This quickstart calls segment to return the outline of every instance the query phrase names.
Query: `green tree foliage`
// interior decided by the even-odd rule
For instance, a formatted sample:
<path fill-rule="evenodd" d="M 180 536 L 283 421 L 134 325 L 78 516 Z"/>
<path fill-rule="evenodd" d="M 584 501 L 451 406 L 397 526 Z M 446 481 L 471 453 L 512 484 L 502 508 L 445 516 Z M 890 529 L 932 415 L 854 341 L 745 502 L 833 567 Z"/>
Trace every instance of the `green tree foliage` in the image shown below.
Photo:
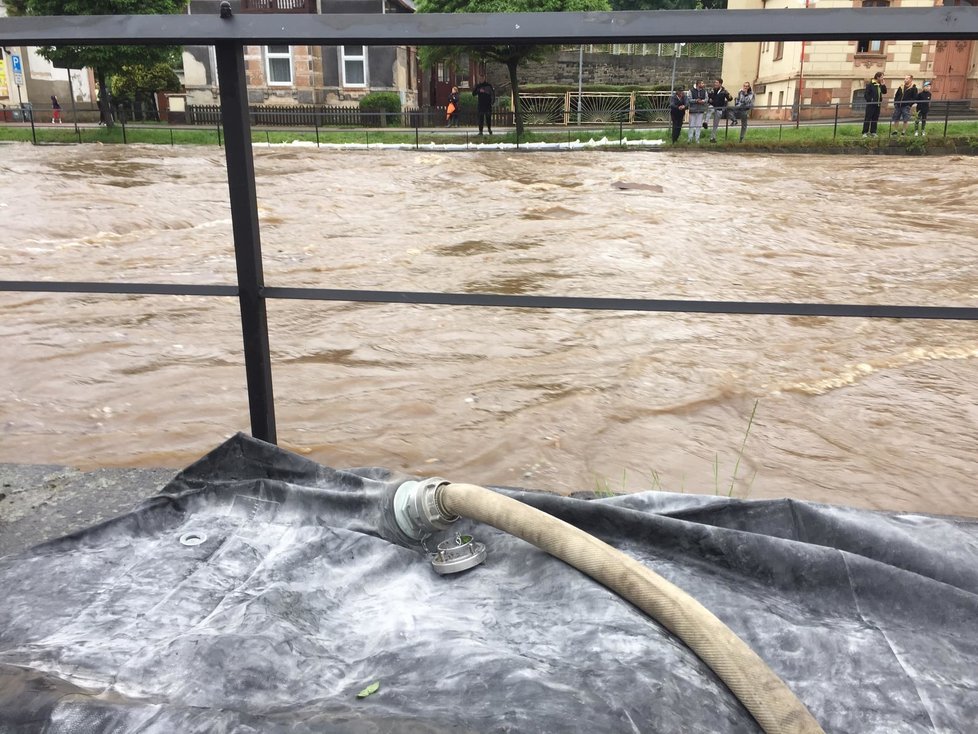
<path fill-rule="evenodd" d="M 462 47 L 429 47 L 421 49 L 420 57 L 423 65 L 429 68 L 439 61 L 451 62 L 464 54 L 483 60 L 490 60 L 504 65 L 508 68 L 514 102 L 517 134 L 521 136 L 525 127 L 519 97 L 518 66 L 525 61 L 540 59 L 553 52 L 552 46 L 510 44 L 506 45 Z M 427 13 L 505 13 L 606 11 L 612 9 L 607 0 L 419 0 L 416 7 L 418 12 Z"/>
<path fill-rule="evenodd" d="M 38 51 L 56 66 L 70 68 L 90 67 L 94 70 L 99 85 L 100 101 L 104 119 L 111 121 L 108 108 L 107 81 L 111 76 L 121 73 L 125 66 L 142 66 L 151 67 L 159 63 L 172 64 L 178 51 L 179 47 L 121 45 L 117 46 L 75 46 L 43 47 Z M 26 0 L 25 7 L 27 14 L 39 16 L 82 15 L 153 15 L 180 14 L 185 8 L 185 0 Z"/>
<path fill-rule="evenodd" d="M 133 102 L 148 101 L 154 111 L 156 108 L 154 96 L 156 92 L 165 91 L 179 91 L 181 87 L 179 80 L 171 65 L 167 63 L 161 63 L 151 66 L 140 65 L 130 66 L 123 66 L 120 72 L 112 77 L 111 86 L 112 95 L 116 101 L 124 101 Z"/>
<path fill-rule="evenodd" d="M 5 5 L 8 15 L 13 17 L 27 15 L 27 0 L 6 0 Z"/>

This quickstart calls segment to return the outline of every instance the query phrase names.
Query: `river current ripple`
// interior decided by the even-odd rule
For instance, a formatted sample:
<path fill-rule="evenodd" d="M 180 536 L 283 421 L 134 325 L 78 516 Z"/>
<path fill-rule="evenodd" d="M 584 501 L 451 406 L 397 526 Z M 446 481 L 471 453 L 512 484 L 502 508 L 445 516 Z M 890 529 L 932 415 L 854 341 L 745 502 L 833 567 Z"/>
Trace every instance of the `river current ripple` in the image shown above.
<path fill-rule="evenodd" d="M 504 309 L 271 301 L 268 306 L 279 441 L 282 446 L 332 467 L 377 466 L 460 481 L 568 492 L 662 490 L 759 498 L 790 497 L 871 508 L 978 516 L 973 477 L 978 473 L 978 326 L 969 322 Z M 255 158 L 266 285 L 280 286 L 617 297 L 978 306 L 978 185 L 971 158 L 721 155 L 704 152 L 380 152 L 258 147 Z M 78 295 L 0 292 L 0 461 L 97 466 L 185 466 L 249 424 L 237 303 L 223 298 Z M 0 145 L 0 271 L 4 280 L 76 280 L 234 284 L 235 276 L 225 163 L 221 149 L 87 146 L 43 147 Z"/>

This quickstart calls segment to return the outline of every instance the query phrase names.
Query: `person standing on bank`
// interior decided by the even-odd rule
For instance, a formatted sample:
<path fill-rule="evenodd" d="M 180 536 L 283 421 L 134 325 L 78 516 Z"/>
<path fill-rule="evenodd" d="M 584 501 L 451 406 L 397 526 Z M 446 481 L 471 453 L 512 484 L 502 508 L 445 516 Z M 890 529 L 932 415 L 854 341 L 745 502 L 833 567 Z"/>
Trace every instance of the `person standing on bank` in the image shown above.
<path fill-rule="evenodd" d="M 926 81 L 917 95 L 916 100 L 916 116 L 914 122 L 914 136 L 918 136 L 918 126 L 919 126 L 919 136 L 926 136 L 925 128 L 929 111 L 929 105 L 932 97 L 930 89 L 931 85 L 931 81 Z"/>
<path fill-rule="evenodd" d="M 718 125 L 721 119 L 726 119 L 727 107 L 732 97 L 728 91 L 724 88 L 722 78 L 717 78 L 714 82 L 713 87 L 708 94 L 708 100 L 711 110 L 712 124 L 710 142 L 716 142 Z"/>
<path fill-rule="evenodd" d="M 492 111 L 493 105 L 495 101 L 495 95 L 494 88 L 487 80 L 483 80 L 473 89 L 472 94 L 477 97 L 477 112 L 479 135 L 483 134 L 484 124 L 488 131 L 488 135 L 492 135 L 491 123 Z"/>
<path fill-rule="evenodd" d="M 866 105 L 862 133 L 862 137 L 876 137 L 878 121 L 883 97 L 887 91 L 882 70 L 881 71 L 876 73 L 871 81 L 867 83 L 864 92 L 864 98 Z"/>
<path fill-rule="evenodd" d="M 906 135 L 907 128 L 910 120 L 912 106 L 916 100 L 918 91 L 912 75 L 907 75 L 902 85 L 896 89 L 894 96 L 894 107 L 891 119 L 894 125 L 890 135 Z M 902 130 L 897 130 L 902 122 Z"/>
<path fill-rule="evenodd" d="M 58 124 L 62 123 L 61 113 L 62 108 L 55 94 L 50 96 L 52 108 L 52 124 Z"/>
<path fill-rule="evenodd" d="M 669 104 L 672 127 L 672 143 L 676 143 L 680 135 L 683 124 L 688 107 L 688 97 L 685 90 L 681 87 L 676 88 L 670 98 Z"/>
<path fill-rule="evenodd" d="M 459 110 L 460 100 L 458 87 L 453 85 L 446 110 L 446 127 L 457 127 L 459 123 Z"/>
<path fill-rule="evenodd" d="M 745 138 L 748 123 L 748 119 L 755 102 L 755 97 L 750 83 L 745 81 L 734 102 L 734 111 L 735 119 L 739 120 L 741 124 L 741 128 L 739 141 L 743 142 Z"/>
<path fill-rule="evenodd" d="M 688 142 L 692 142 L 695 136 L 696 143 L 700 142 L 701 128 L 704 127 L 704 114 L 707 108 L 708 102 L 708 97 L 703 80 L 698 78 L 695 83 L 689 94 L 689 115 Z"/>

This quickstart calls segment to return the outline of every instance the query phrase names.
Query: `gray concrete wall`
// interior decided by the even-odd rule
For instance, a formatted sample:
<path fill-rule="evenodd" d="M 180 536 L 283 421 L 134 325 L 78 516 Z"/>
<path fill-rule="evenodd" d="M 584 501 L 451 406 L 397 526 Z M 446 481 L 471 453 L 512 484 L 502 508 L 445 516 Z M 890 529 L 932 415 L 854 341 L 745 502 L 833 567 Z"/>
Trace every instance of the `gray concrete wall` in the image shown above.
<path fill-rule="evenodd" d="M 658 85 L 669 85 L 672 75 L 673 57 L 618 55 L 603 53 L 584 53 L 582 75 L 583 85 L 595 84 L 620 85 L 641 89 L 649 89 Z M 575 51 L 561 51 L 545 61 L 528 63 L 520 69 L 519 84 L 555 84 L 577 87 L 579 74 L 579 53 Z M 689 88 L 694 78 L 701 77 L 708 80 L 721 74 L 722 58 L 682 57 L 676 60 L 676 81 Z M 488 70 L 490 80 L 497 90 L 508 90 L 510 86 L 507 68 L 497 64 L 490 64 Z"/>

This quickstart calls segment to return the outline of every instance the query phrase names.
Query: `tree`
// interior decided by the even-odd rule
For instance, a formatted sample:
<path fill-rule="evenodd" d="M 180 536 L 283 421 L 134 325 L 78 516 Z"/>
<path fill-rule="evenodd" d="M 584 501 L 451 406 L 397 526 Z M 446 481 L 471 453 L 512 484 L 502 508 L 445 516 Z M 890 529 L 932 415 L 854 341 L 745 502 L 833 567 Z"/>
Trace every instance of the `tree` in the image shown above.
<path fill-rule="evenodd" d="M 181 87 L 177 75 L 169 64 L 161 63 L 151 66 L 140 65 L 134 66 L 124 66 L 119 74 L 112 77 L 111 88 L 112 96 L 117 102 L 125 100 L 132 105 L 135 119 L 142 119 L 142 102 L 148 101 L 152 114 L 159 119 L 154 93 L 161 91 L 179 91 Z"/>
<path fill-rule="evenodd" d="M 524 129 L 523 116 L 519 98 L 519 83 L 517 73 L 520 62 L 542 58 L 552 52 L 552 46 L 509 44 L 508 45 L 431 47 L 421 49 L 420 59 L 427 68 L 439 61 L 456 59 L 463 53 L 479 59 L 495 61 L 506 66 L 511 82 L 517 135 L 522 136 Z M 505 13 L 606 11 L 612 9 L 607 0 L 419 0 L 416 7 L 418 12 L 427 13 Z"/>
<path fill-rule="evenodd" d="M 26 4 L 27 6 L 27 0 L 6 0 L 5 5 L 8 15 L 14 17 L 27 15 Z"/>
<path fill-rule="evenodd" d="M 99 88 L 99 106 L 106 124 L 111 124 L 107 81 L 113 75 L 121 72 L 124 66 L 152 66 L 159 63 L 172 63 L 180 48 L 169 46 L 77 46 L 41 47 L 38 53 L 60 68 L 93 68 Z M 27 14 L 42 16 L 75 15 L 94 15 L 179 14 L 185 7 L 185 0 L 26 0 L 25 7 Z"/>

